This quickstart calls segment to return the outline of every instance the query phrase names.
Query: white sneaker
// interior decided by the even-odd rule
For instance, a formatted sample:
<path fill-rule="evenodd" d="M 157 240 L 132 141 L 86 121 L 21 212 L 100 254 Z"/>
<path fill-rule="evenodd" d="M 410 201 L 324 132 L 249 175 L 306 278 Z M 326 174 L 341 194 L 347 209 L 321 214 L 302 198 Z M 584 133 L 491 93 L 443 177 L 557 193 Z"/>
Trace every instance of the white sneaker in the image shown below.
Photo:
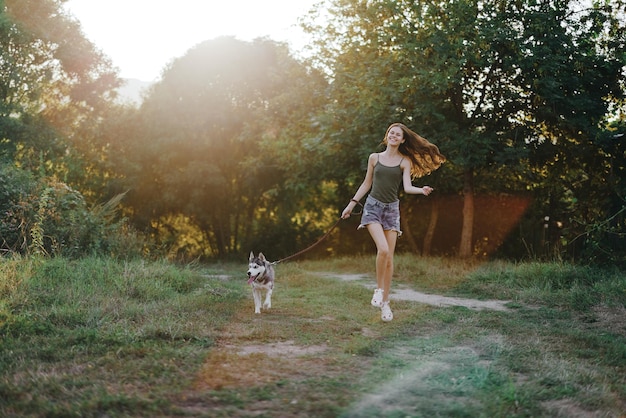
<path fill-rule="evenodd" d="M 371 305 L 375 307 L 381 308 L 383 305 L 383 295 L 384 291 L 385 290 L 377 288 L 379 289 L 375 289 L 374 294 L 371 301 Z"/>
<path fill-rule="evenodd" d="M 381 319 L 386 322 L 391 321 L 393 318 L 393 314 L 391 310 L 389 305 L 389 301 L 383 303 L 381 313 Z"/>

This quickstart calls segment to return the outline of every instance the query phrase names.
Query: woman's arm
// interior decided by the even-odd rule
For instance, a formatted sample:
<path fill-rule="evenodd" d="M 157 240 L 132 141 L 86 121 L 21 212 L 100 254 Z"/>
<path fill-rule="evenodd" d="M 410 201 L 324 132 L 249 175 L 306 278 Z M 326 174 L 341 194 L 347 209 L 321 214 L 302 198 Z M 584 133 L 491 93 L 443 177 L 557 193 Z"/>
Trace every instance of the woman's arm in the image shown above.
<path fill-rule="evenodd" d="M 376 163 L 376 154 L 374 153 L 369 155 L 368 161 L 368 165 L 365 177 L 363 181 L 359 187 L 351 200 L 343 211 L 341 217 L 345 219 L 345 218 L 349 217 L 352 211 L 356 205 L 367 193 L 371 188 L 373 180 L 373 173 L 374 167 Z"/>
<path fill-rule="evenodd" d="M 411 176 L 411 163 L 407 158 L 401 163 L 401 167 L 403 172 L 403 186 L 405 193 L 410 194 L 422 194 L 428 196 L 433 190 L 433 188 L 429 186 L 417 187 L 412 185 Z"/>

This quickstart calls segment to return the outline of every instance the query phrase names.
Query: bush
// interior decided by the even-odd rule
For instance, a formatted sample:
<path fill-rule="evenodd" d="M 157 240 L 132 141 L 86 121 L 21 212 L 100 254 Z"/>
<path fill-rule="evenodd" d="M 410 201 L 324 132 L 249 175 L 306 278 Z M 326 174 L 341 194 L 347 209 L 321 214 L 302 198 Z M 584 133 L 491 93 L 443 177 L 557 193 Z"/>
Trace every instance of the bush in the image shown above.
<path fill-rule="evenodd" d="M 29 226 L 27 219 L 26 213 L 33 214 L 33 210 L 35 202 L 31 200 L 38 186 L 36 181 L 30 172 L 17 169 L 9 165 L 0 165 L 0 249 L 19 252 L 23 252 L 27 250 L 28 242 L 27 238 L 29 231 Z"/>
<path fill-rule="evenodd" d="M 2 238 L 0 249 L 21 254 L 33 254 L 77 257 L 94 253 L 111 255 L 117 257 L 132 257 L 141 255 L 142 241 L 116 213 L 124 194 L 116 196 L 108 202 L 90 208 L 80 192 L 53 178 L 35 179 L 31 174 L 11 166 L 1 166 L 0 171 L 0 214 L 0 233 Z"/>

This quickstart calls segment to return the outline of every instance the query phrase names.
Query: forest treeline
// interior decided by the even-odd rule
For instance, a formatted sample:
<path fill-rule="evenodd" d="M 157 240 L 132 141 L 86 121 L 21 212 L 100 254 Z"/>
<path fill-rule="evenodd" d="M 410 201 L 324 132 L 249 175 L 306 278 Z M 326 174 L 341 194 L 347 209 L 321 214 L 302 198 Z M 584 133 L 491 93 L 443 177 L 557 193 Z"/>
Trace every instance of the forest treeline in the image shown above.
<path fill-rule="evenodd" d="M 85 38 L 76 19 L 65 11 L 62 0 L 0 0 L 0 249 L 5 253 L 79 256 L 95 253 L 118 257 L 151 256 L 181 259 L 231 259 L 258 250 L 275 260 L 307 247 L 332 227 L 364 176 L 368 154 L 379 149 L 388 124 L 401 121 L 437 145 L 448 160 L 439 171 L 414 182 L 436 188 L 432 196 L 402 196 L 402 235 L 398 251 L 464 257 L 544 258 L 622 264 L 626 261 L 625 174 L 626 6 L 623 1 L 517 0 L 410 1 L 406 0 L 328 0 L 317 4 L 300 22 L 313 39 L 306 54 L 295 54 L 286 44 L 263 38 L 248 42 L 229 37 L 206 40 L 170 62 L 137 106 L 120 104 L 115 94 L 122 81 L 108 58 Z M 349 255 L 373 250 L 355 218 L 341 221 L 331 235 L 307 255 Z"/>

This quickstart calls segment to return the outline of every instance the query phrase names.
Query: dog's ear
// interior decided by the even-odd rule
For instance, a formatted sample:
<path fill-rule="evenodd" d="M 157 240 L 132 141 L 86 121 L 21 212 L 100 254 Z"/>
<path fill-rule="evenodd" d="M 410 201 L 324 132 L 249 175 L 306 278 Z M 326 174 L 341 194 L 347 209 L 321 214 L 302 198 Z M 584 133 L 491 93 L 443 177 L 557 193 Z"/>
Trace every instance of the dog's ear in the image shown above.
<path fill-rule="evenodd" d="M 266 261 L 265 256 L 264 257 L 263 253 L 259 253 L 259 255 L 258 256 L 260 260 L 265 261 Z"/>
<path fill-rule="evenodd" d="M 249 260 L 250 262 L 254 259 L 254 255 L 252 251 L 250 253 Z"/>

